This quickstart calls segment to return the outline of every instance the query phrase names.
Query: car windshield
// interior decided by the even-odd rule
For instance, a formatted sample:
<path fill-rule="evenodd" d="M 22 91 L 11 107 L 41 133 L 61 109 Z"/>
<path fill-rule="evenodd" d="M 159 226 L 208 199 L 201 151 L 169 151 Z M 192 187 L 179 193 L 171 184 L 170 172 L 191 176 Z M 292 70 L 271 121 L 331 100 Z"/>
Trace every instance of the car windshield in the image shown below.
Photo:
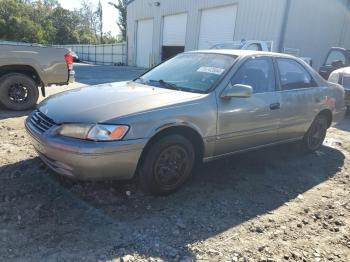
<path fill-rule="evenodd" d="M 237 57 L 228 55 L 203 53 L 188 53 L 179 55 L 159 65 L 139 78 L 134 81 L 136 82 L 153 86 L 178 90 L 192 92 L 205 93 L 209 91 L 215 84 L 231 67 Z"/>
<path fill-rule="evenodd" d="M 209 49 L 241 49 L 243 47 L 243 43 L 241 42 L 237 42 L 233 43 L 227 43 L 214 45 L 214 46 Z"/>

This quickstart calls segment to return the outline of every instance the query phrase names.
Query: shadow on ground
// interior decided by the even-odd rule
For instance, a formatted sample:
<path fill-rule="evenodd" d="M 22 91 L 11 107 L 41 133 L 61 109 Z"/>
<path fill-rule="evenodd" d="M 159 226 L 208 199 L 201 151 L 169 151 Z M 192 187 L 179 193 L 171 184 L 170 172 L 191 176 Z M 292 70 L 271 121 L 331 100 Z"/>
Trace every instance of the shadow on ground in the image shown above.
<path fill-rule="evenodd" d="M 2 120 L 10 118 L 16 118 L 26 116 L 32 112 L 32 110 L 20 111 L 12 111 L 4 109 L 1 106 L 0 108 L 0 120 Z"/>
<path fill-rule="evenodd" d="M 344 120 L 336 124 L 335 127 L 336 128 L 343 131 L 348 131 L 348 132 L 350 131 L 348 127 L 349 127 L 349 124 L 347 120 L 349 120 L 350 118 L 350 110 L 348 109 L 346 113 L 345 118 Z"/>
<path fill-rule="evenodd" d="M 34 260 L 84 261 L 109 260 L 123 255 L 136 253 L 146 257 L 150 256 L 162 258 L 167 261 L 174 256 L 193 256 L 186 245 L 210 238 L 262 214 L 269 212 L 336 175 L 344 164 L 344 155 L 336 149 L 325 147 L 313 154 L 303 155 L 293 146 L 279 146 L 272 148 L 238 155 L 204 165 L 196 174 L 193 180 L 177 193 L 167 197 L 153 197 L 142 194 L 133 183 L 108 182 L 104 183 L 82 183 L 61 178 L 51 173 L 37 158 L 1 167 L 0 176 L 0 225 L 2 236 L 0 240 L 0 249 L 3 259 L 24 258 Z"/>

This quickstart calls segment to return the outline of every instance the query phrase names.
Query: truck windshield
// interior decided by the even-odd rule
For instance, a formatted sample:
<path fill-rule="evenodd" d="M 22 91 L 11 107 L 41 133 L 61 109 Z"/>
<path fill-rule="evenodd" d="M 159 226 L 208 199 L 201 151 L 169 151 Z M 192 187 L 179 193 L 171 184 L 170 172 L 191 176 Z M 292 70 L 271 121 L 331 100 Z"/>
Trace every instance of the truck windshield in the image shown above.
<path fill-rule="evenodd" d="M 206 93 L 212 88 L 231 67 L 237 57 L 228 55 L 204 53 L 188 53 L 179 55 L 161 64 L 134 81 L 136 82 L 148 85 L 176 90 L 203 93 Z"/>
<path fill-rule="evenodd" d="M 228 43 L 218 44 L 211 47 L 210 49 L 241 49 L 243 47 L 243 43 L 241 42 L 235 42 L 233 43 Z"/>

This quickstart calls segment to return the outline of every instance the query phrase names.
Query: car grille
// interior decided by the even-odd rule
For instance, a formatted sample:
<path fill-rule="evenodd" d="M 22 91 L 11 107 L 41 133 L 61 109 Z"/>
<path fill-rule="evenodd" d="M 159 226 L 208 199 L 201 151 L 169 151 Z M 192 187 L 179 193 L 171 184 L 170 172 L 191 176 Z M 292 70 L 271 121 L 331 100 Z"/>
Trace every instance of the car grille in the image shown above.
<path fill-rule="evenodd" d="M 38 110 L 36 110 L 32 115 L 29 121 L 34 128 L 41 133 L 43 133 L 48 130 L 52 127 L 56 125 L 55 122 L 46 116 Z"/>

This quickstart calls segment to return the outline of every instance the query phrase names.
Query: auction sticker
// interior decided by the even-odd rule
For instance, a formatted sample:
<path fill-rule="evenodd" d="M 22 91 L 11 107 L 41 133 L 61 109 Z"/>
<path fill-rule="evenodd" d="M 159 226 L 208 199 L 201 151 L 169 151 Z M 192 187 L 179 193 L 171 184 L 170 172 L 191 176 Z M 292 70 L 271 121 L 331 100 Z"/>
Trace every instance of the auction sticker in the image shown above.
<path fill-rule="evenodd" d="M 201 67 L 196 71 L 199 72 L 208 73 L 212 74 L 221 75 L 225 70 L 225 69 L 214 67 Z"/>

